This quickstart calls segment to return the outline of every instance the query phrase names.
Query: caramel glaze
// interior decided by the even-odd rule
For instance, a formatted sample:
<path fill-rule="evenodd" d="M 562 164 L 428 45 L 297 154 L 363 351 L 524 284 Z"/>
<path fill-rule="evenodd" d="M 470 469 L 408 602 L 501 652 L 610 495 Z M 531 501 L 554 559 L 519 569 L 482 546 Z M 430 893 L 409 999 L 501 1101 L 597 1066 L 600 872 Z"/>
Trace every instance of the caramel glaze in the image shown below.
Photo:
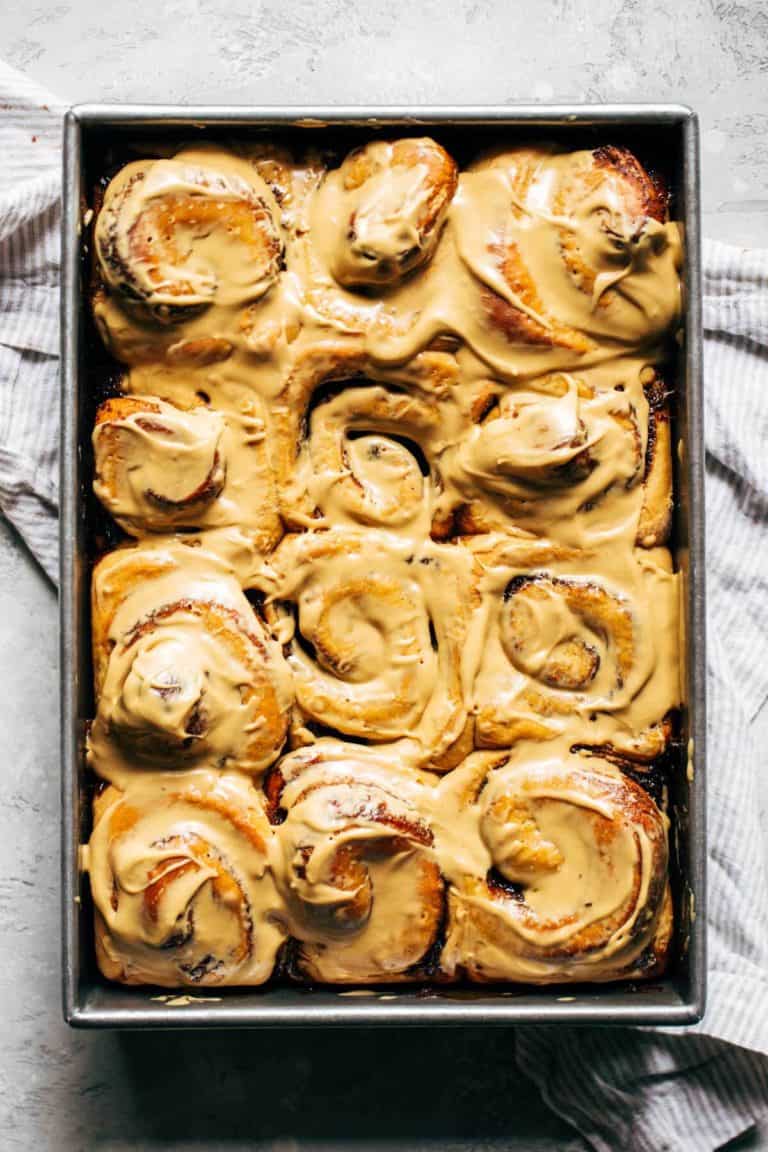
<path fill-rule="evenodd" d="M 323 739 L 314 746 L 286 755 L 275 770 L 268 789 L 283 818 L 276 835 L 281 856 L 278 881 L 285 899 L 289 930 L 298 943 L 295 964 L 299 975 L 321 983 L 371 983 L 409 980 L 428 975 L 430 955 L 441 931 L 444 913 L 444 884 L 425 797 L 432 791 L 432 780 L 392 755 L 379 756 L 375 750 Z"/>
<path fill-rule="evenodd" d="M 96 943 L 99 965 L 106 976 L 127 983 L 148 983 L 168 987 L 184 985 L 260 984 L 270 977 L 284 936 L 270 855 L 275 846 L 258 792 L 241 777 L 211 774 L 166 782 L 156 776 L 132 787 L 127 794 L 110 785 L 94 802 L 95 827 L 88 850 L 91 888 L 96 909 Z"/>
<path fill-rule="evenodd" d="M 93 581 L 93 632 L 95 684 L 98 708 L 88 739 L 88 761 L 99 775 L 122 786 L 148 771 L 165 772 L 193 767 L 234 768 L 249 774 L 259 773 L 276 759 L 285 740 L 292 690 L 290 674 L 279 647 L 243 594 L 231 565 L 215 554 L 200 552 L 192 538 L 184 541 L 166 541 L 140 549 L 119 549 L 106 556 L 96 568 Z"/>
<path fill-rule="evenodd" d="M 667 819 L 641 787 L 604 760 L 543 748 L 519 748 L 501 754 L 475 753 L 441 785 L 438 810 L 441 865 L 450 882 L 448 931 L 442 955 L 443 970 L 449 978 L 461 971 L 472 980 L 533 982 L 596 981 L 656 974 L 664 964 L 671 934 L 672 910 L 667 875 Z"/>
<path fill-rule="evenodd" d="M 95 227 L 94 318 L 108 348 L 126 367 L 121 396 L 101 405 L 94 430 L 96 493 L 133 542 L 101 560 L 92 580 L 96 714 L 88 741 L 88 763 L 110 786 L 98 796 L 88 862 L 96 907 L 98 961 L 109 978 L 166 985 L 260 983 L 273 973 L 284 940 L 287 971 L 297 978 L 339 984 L 434 978 L 533 982 L 615 979 L 661 972 L 671 936 L 666 817 L 639 781 L 668 747 L 674 710 L 680 706 L 678 582 L 667 547 L 672 508 L 669 408 L 664 363 L 680 314 L 680 237 L 660 186 L 626 150 L 610 147 L 572 153 L 546 146 L 499 151 L 460 173 L 445 150 L 429 138 L 371 142 L 334 169 L 268 146 L 200 147 L 127 166 L 109 185 Z"/>

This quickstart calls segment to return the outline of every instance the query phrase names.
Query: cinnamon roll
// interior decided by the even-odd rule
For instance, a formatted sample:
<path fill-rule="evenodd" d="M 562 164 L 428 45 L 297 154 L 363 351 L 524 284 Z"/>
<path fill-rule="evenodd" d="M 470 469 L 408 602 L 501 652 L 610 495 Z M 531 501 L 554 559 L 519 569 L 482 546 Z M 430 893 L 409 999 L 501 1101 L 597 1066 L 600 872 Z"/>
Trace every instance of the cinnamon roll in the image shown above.
<path fill-rule="evenodd" d="M 95 469 L 94 492 L 124 531 L 133 536 L 187 529 L 237 525 L 250 533 L 255 547 L 267 552 L 282 535 L 273 480 L 267 457 L 265 419 L 257 414 L 253 399 L 225 412 L 207 406 L 194 397 L 185 397 L 192 407 L 180 407 L 157 396 L 119 396 L 105 401 L 97 411 L 93 436 Z"/>
<path fill-rule="evenodd" d="M 271 790 L 283 820 L 276 831 L 280 850 L 279 881 L 286 902 L 289 929 L 298 943 L 294 966 L 298 977 L 328 983 L 383 983 L 424 978 L 430 971 L 443 917 L 443 880 L 435 858 L 433 833 L 418 804 L 425 785 L 390 757 L 330 741 L 285 756 L 274 773 Z"/>
<path fill-rule="evenodd" d="M 609 555 L 592 553 L 494 535 L 470 544 L 476 560 L 475 602 L 478 606 L 466 658 L 472 670 L 476 745 L 482 748 L 508 747 L 523 739 L 550 740 L 561 734 L 573 743 L 616 751 L 641 762 L 662 754 L 671 733 L 669 714 L 680 705 L 681 693 L 675 656 L 678 643 L 678 588 L 667 553 L 660 550 L 639 553 L 614 542 Z"/>
<path fill-rule="evenodd" d="M 441 498 L 440 459 L 458 374 L 455 358 L 445 353 L 424 353 L 401 369 L 378 370 L 360 350 L 334 342 L 325 342 L 302 357 L 272 407 L 272 443 L 279 489 L 280 509 L 284 520 L 291 528 L 324 527 L 329 524 L 370 525 L 417 535 L 427 534 Z"/>
<path fill-rule="evenodd" d="M 305 224 L 289 257 L 302 286 L 302 312 L 306 327 L 333 332 L 335 338 L 365 340 L 369 334 L 394 335 L 404 338 L 429 302 L 431 279 L 428 275 L 458 181 L 456 163 L 438 143 L 425 137 L 388 142 L 376 140 L 351 153 L 338 168 L 330 171 L 306 200 Z M 419 349 L 413 347 L 400 360 L 406 360 Z M 384 354 L 382 360 L 398 359 Z"/>
<path fill-rule="evenodd" d="M 92 604 L 95 687 L 97 710 L 88 741 L 88 760 L 99 775 L 121 785 L 130 781 L 139 769 L 159 771 L 209 766 L 259 773 L 276 759 L 284 742 L 292 694 L 289 671 L 277 646 L 243 594 L 233 574 L 217 556 L 194 547 L 166 542 L 155 548 L 120 549 L 104 558 L 94 571 Z"/>
<path fill-rule="evenodd" d="M 87 862 L 94 905 L 97 961 L 104 976 L 122 983 L 196 987 L 262 984 L 271 976 L 284 935 L 271 864 L 273 834 L 258 793 L 239 776 L 182 778 L 168 785 L 149 778 L 123 792 L 111 785 L 94 800 L 94 828 L 87 851 Z"/>
<path fill-rule="evenodd" d="M 420 761 L 441 768 L 450 766 L 452 749 L 461 745 L 468 719 L 461 691 L 460 658 L 468 621 L 463 606 L 468 572 L 467 557 L 454 548 L 426 543 L 416 552 L 411 541 L 380 532 L 333 529 L 326 532 L 285 537 L 259 579 L 267 598 L 265 613 L 284 644 L 293 679 L 299 717 L 306 723 L 299 738 L 312 739 L 313 730 L 330 730 L 376 743 L 408 738 L 415 744 Z"/>
<path fill-rule="evenodd" d="M 679 240 L 675 226 L 668 224 L 667 193 L 628 150 L 609 146 L 571 154 L 546 148 L 516 150 L 498 155 L 474 167 L 462 188 L 458 247 L 466 264 L 485 286 L 482 304 L 490 321 L 511 341 L 588 352 L 597 337 L 639 347 L 666 333 L 679 312 Z M 478 228 L 486 228 L 485 256 L 476 245 Z"/>
<path fill-rule="evenodd" d="M 160 531 L 176 527 L 195 527 L 207 507 L 220 495 L 225 482 L 226 468 L 221 449 L 224 421 L 221 415 L 201 405 L 189 411 L 183 411 L 159 399 L 121 397 L 105 401 L 97 412 L 93 437 L 96 475 L 93 486 L 96 494 L 117 521 L 129 534 L 138 534 L 142 527 Z"/>
<path fill-rule="evenodd" d="M 327 263 L 338 284 L 354 289 L 389 288 L 429 260 L 437 243 L 445 216 L 457 186 L 457 168 L 455 162 L 441 146 L 430 138 L 406 138 L 392 142 L 374 141 L 352 152 L 337 171 L 327 177 L 319 199 L 319 208 L 328 222 L 323 238 L 327 245 Z"/>
<path fill-rule="evenodd" d="M 94 297 L 94 315 L 105 341 L 118 359 L 135 364 L 158 358 L 194 366 L 218 362 L 231 355 L 238 341 L 239 325 L 229 315 L 266 296 L 276 283 L 282 267 L 284 244 L 277 205 L 269 188 L 250 164 L 218 148 L 185 151 L 170 159 L 136 161 L 122 169 L 109 184 L 94 227 L 94 244 L 100 285 Z M 206 319 L 206 314 L 215 304 L 216 312 Z"/>
<path fill-rule="evenodd" d="M 453 513 L 458 532 L 464 534 L 522 529 L 582 548 L 604 537 L 631 533 L 639 544 L 648 548 L 663 543 L 668 533 L 671 504 L 671 460 L 668 413 L 663 382 L 652 367 L 630 361 L 620 361 L 579 373 L 554 373 L 513 389 L 498 384 L 487 391 L 487 400 L 471 427 L 442 459 L 443 474 L 459 502 Z"/>
<path fill-rule="evenodd" d="M 555 756 L 476 753 L 440 787 L 442 820 L 437 837 L 442 865 L 450 879 L 448 931 L 441 964 L 451 978 L 461 974 L 472 981 L 510 981 L 538 984 L 612 980 L 659 975 L 664 967 L 671 942 L 672 908 L 667 875 L 667 818 L 642 787 L 604 761 L 570 754 Z"/>
<path fill-rule="evenodd" d="M 462 172 L 446 225 L 446 251 L 430 297 L 406 332 L 397 329 L 375 333 L 370 342 L 371 351 L 382 360 L 405 360 L 445 331 L 455 333 L 478 358 L 501 378 L 515 380 L 597 363 L 616 355 L 645 351 L 651 360 L 663 358 L 665 342 L 679 319 L 681 248 L 678 226 L 668 219 L 667 196 L 662 186 L 625 148 L 605 147 L 575 153 L 535 146 L 504 151 Z"/>

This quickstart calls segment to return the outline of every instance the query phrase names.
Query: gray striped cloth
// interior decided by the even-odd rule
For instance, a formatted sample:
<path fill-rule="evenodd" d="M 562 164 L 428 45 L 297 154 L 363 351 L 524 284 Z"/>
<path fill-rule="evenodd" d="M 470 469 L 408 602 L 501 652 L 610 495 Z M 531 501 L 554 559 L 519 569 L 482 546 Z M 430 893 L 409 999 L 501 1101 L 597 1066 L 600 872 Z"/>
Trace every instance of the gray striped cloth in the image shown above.
<path fill-rule="evenodd" d="M 59 223 L 60 219 L 61 106 L 20 74 L 0 63 L 0 223 L 0 509 L 16 526 L 52 581 L 57 579 L 58 394 Z"/>
<path fill-rule="evenodd" d="M 751 726 L 768 693 L 768 451 L 768 252 L 742 250 L 708 242 L 704 252 L 709 632 L 709 1001 L 704 1023 L 686 1031 L 525 1027 L 515 1033 L 518 1070 L 534 1079 L 548 1104 L 576 1129 L 571 1149 L 590 1147 L 601 1152 L 709 1152 L 750 1128 L 768 1108 L 768 895 L 766 884 L 765 834 L 760 825 L 757 775 L 762 767 Z M 0 65 L 0 308 L 0 504 L 53 581 L 57 572 L 56 469 L 58 410 L 57 346 L 60 107 L 18 74 Z"/>

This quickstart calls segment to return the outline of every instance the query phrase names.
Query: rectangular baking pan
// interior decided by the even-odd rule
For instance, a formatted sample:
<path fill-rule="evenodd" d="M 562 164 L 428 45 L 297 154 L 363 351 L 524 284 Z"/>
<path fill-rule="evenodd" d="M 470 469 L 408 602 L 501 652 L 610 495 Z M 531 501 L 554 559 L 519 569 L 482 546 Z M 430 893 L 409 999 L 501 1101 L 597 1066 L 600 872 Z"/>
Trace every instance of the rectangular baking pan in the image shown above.
<path fill-rule="evenodd" d="M 703 430 L 701 360 L 698 128 L 695 113 L 681 105 L 332 108 L 169 107 L 85 105 L 72 109 L 66 117 L 64 139 L 62 288 L 61 553 L 61 646 L 63 995 L 65 1020 L 79 1027 L 240 1027 L 259 1026 L 451 1024 L 478 1025 L 532 1023 L 679 1025 L 698 1021 L 704 1010 L 706 973 L 705 908 L 705 639 Z M 109 145 L 121 140 L 178 141 L 217 135 L 241 136 L 269 130 L 312 137 L 321 146 L 325 132 L 338 137 L 383 128 L 398 132 L 438 130 L 478 151 L 489 144 L 539 136 L 578 146 L 616 141 L 658 154 L 671 182 L 673 214 L 683 225 L 685 244 L 685 310 L 674 396 L 674 456 L 676 491 L 675 559 L 683 577 L 686 702 L 683 712 L 680 751 L 670 779 L 671 863 L 678 937 L 669 974 L 656 983 L 528 989 L 483 987 L 402 987 L 384 992 L 278 986 L 253 989 L 205 989 L 173 998 L 153 990 L 112 985 L 101 979 L 95 964 L 90 896 L 78 866 L 78 846 L 90 833 L 90 806 L 83 761 L 84 726 L 92 711 L 89 602 L 88 514 L 90 478 L 82 461 L 88 438 L 86 308 L 80 240 L 84 197 Z"/>

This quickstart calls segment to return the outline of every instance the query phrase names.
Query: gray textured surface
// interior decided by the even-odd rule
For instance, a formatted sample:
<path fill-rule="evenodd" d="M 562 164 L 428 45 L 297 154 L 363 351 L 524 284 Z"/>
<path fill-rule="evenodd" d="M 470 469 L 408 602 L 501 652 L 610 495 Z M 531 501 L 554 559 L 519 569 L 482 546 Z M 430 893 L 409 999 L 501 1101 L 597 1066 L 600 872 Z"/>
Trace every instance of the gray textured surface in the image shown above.
<path fill-rule="evenodd" d="M 5 734 L 6 762 L 0 785 L 4 823 L 0 852 L 0 1148 L 11 1150 L 151 1149 L 301 1152 L 343 1148 L 373 1150 L 563 1149 L 569 1135 L 513 1070 L 509 1032 L 315 1033 L 123 1036 L 74 1034 L 60 1023 L 58 968 L 58 784 L 55 596 L 11 532 L 0 525 L 0 728 Z M 44 4 L 0 0 L 0 55 L 71 102 L 87 99 L 282 103 L 389 102 L 466 103 L 563 100 L 682 100 L 697 108 L 702 120 L 705 233 L 738 243 L 768 245 L 768 14 L 761 0 L 695 0 L 676 6 L 665 0 L 540 0 L 536 3 L 430 0 L 378 4 L 315 0 L 167 0 L 161 9 L 129 0 L 76 0 Z M 768 1149 L 768 1138 L 757 1135 L 739 1147 Z"/>

